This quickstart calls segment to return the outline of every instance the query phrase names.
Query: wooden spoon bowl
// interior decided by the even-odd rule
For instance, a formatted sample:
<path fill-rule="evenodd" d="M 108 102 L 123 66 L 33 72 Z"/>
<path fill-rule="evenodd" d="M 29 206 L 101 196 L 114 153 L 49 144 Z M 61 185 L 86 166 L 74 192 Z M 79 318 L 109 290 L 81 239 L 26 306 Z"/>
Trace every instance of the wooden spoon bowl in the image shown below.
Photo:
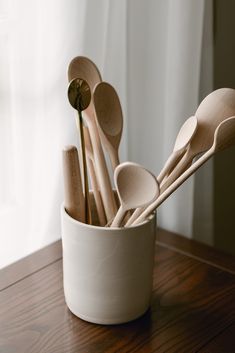
<path fill-rule="evenodd" d="M 96 115 L 96 119 L 102 141 L 109 153 L 113 169 L 114 171 L 119 163 L 118 150 L 122 134 L 123 126 L 123 118 L 121 106 L 118 95 L 114 88 L 110 84 L 106 82 L 101 82 L 96 85 L 93 92 L 93 96 L 94 104 Z"/>
<path fill-rule="evenodd" d="M 120 202 L 120 207 L 117 214 L 114 219 L 112 223 L 111 227 L 118 227 L 123 219 L 127 211 L 133 209 L 140 207 L 144 207 L 154 200 L 158 194 L 159 190 L 157 181 L 153 174 L 143 167 L 135 163 L 127 162 L 121 164 L 115 169 L 114 178 L 115 184 L 119 198 Z"/>

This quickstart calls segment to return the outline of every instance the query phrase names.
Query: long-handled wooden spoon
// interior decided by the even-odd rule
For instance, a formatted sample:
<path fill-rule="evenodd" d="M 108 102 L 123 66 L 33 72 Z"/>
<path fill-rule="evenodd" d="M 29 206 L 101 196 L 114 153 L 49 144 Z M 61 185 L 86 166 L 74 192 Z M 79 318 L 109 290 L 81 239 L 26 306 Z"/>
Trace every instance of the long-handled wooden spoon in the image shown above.
<path fill-rule="evenodd" d="M 78 114 L 76 117 L 76 122 L 80 137 L 81 146 L 82 154 L 83 178 L 84 182 L 85 204 L 85 215 L 86 223 L 91 224 L 91 216 L 89 199 L 89 195 L 88 178 L 87 173 L 86 158 L 84 138 L 83 132 L 82 111 L 86 109 L 90 103 L 91 97 L 91 92 L 89 86 L 85 80 L 78 78 L 74 78 L 70 83 L 68 89 L 68 95 L 69 101 L 73 108 L 77 110 Z"/>
<path fill-rule="evenodd" d="M 133 209 L 144 206 L 154 200 L 158 192 L 158 184 L 155 177 L 146 169 L 138 164 L 129 162 L 126 162 L 121 164 L 115 169 L 114 176 L 115 185 L 116 187 L 120 202 L 120 207 L 110 227 L 118 227 L 123 219 L 127 211 Z"/>
<path fill-rule="evenodd" d="M 172 172 L 163 184 L 160 189 L 161 194 L 165 190 L 179 177 L 181 173 L 185 171 L 188 165 L 192 163 L 193 159 L 199 154 L 209 149 L 213 145 L 214 132 L 221 122 L 235 114 L 235 90 L 230 88 L 220 88 L 222 89 L 215 90 L 204 99 L 199 106 L 195 114 L 197 118 L 198 122 L 198 126 L 196 132 L 191 141 L 185 154 L 176 166 Z"/>
<path fill-rule="evenodd" d="M 135 209 L 135 210 L 125 224 L 125 227 L 127 227 L 131 226 L 136 219 L 141 215 L 148 206 L 148 205 L 154 201 L 153 199 L 149 204 L 145 204 L 147 205 L 143 207 L 139 207 Z M 155 196 L 155 200 L 159 196 L 160 190 L 159 184 L 156 178 L 156 181 L 158 188 L 157 192 Z M 154 178 L 156 177 L 153 174 Z"/>
<path fill-rule="evenodd" d="M 86 150 L 87 162 L 88 170 L 90 178 L 91 184 L 91 186 L 93 190 L 96 207 L 99 220 L 100 226 L 104 226 L 106 223 L 106 219 L 102 200 L 100 195 L 99 188 L 96 176 L 94 160 L 94 156 L 92 147 L 88 128 L 84 125 L 84 137 Z"/>
<path fill-rule="evenodd" d="M 79 163 L 78 152 L 76 146 L 66 146 L 63 150 L 63 165 L 64 187 L 64 205 L 65 209 L 70 216 L 75 219 L 81 222 L 85 222 L 85 202 L 83 192 L 81 176 Z"/>
<path fill-rule="evenodd" d="M 172 169 L 182 155 L 185 152 L 188 145 L 192 139 L 196 131 L 197 127 L 197 119 L 195 116 L 191 116 L 193 117 L 188 118 L 182 126 L 177 136 L 173 150 L 172 154 L 170 156 L 166 162 L 162 170 L 159 175 L 158 174 L 157 180 L 159 184 L 160 185 L 164 178 Z M 144 210 L 146 208 L 137 208 L 128 220 L 125 226 L 130 226 L 141 214 Z"/>
<path fill-rule="evenodd" d="M 170 172 L 175 165 L 177 161 L 182 155 L 185 152 L 188 145 L 192 139 L 195 134 L 197 127 L 197 120 L 196 116 L 190 116 L 192 117 L 188 118 L 182 126 L 176 138 L 175 144 L 172 153 L 166 162 L 163 168 L 159 174 L 157 178 L 159 185 L 163 181 L 164 177 Z"/>
<path fill-rule="evenodd" d="M 108 221 L 114 217 L 117 211 L 117 207 L 108 171 L 106 164 L 104 155 L 101 144 L 98 130 L 95 118 L 93 101 L 92 99 L 90 103 L 85 112 L 84 117 L 88 127 L 90 135 L 94 156 L 94 160 L 97 176 L 98 183 L 99 185 L 107 220 Z M 92 92 L 94 88 L 97 83 L 101 82 L 101 76 L 95 64 L 88 58 L 79 56 L 73 59 L 70 64 L 68 70 L 68 76 L 69 80 L 75 77 L 80 77 L 84 78 L 87 82 Z"/>
<path fill-rule="evenodd" d="M 112 166 L 113 170 L 120 164 L 118 152 L 119 147 L 122 134 L 123 126 L 123 118 L 121 106 L 118 95 L 113 86 L 106 82 L 101 82 L 96 85 L 93 92 L 93 97 L 97 123 L 99 130 L 101 139 L 103 144 L 108 151 Z"/>
<path fill-rule="evenodd" d="M 235 116 L 232 116 L 221 122 L 215 131 L 214 136 L 214 141 L 211 148 L 206 152 L 190 167 L 176 180 L 158 197 L 156 201 L 155 201 L 149 206 L 147 208 L 133 223 L 133 226 L 142 222 L 158 207 L 187 179 L 203 164 L 212 156 L 217 152 L 221 151 L 234 145 L 235 145 Z"/>

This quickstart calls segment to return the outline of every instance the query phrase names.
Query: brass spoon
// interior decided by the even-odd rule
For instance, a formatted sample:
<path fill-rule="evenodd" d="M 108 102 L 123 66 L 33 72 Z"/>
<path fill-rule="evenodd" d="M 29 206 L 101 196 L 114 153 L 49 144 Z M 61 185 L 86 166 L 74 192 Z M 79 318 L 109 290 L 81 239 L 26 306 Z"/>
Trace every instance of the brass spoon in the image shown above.
<path fill-rule="evenodd" d="M 78 114 L 76 117 L 76 123 L 80 136 L 82 155 L 83 177 L 84 182 L 85 204 L 85 217 L 86 223 L 91 224 L 91 214 L 89 202 L 89 193 L 88 180 L 87 171 L 86 158 L 85 145 L 83 129 L 82 112 L 84 110 L 89 106 L 91 99 L 91 92 L 89 86 L 85 80 L 79 78 L 75 78 L 69 83 L 68 92 L 68 97 L 69 101 L 73 108 L 77 110 Z"/>
<path fill-rule="evenodd" d="M 197 110 L 195 114 L 198 122 L 197 130 L 191 141 L 185 154 L 169 176 L 166 181 L 160 188 L 161 193 L 169 187 L 181 174 L 181 173 L 185 171 L 189 165 L 197 155 L 208 150 L 212 146 L 213 142 L 214 136 L 215 131 L 221 122 L 235 114 L 235 90 L 230 88 L 222 88 L 212 92 L 202 101 Z"/>
<path fill-rule="evenodd" d="M 216 153 L 230 147 L 235 145 L 235 116 L 232 116 L 221 122 L 215 131 L 214 136 L 214 140 L 212 145 L 210 149 L 206 152 L 190 167 L 176 180 L 158 197 L 156 201 L 155 201 L 149 206 L 147 208 L 133 223 L 133 226 L 142 222 L 158 207 L 186 180 L 200 167 L 211 157 Z"/>

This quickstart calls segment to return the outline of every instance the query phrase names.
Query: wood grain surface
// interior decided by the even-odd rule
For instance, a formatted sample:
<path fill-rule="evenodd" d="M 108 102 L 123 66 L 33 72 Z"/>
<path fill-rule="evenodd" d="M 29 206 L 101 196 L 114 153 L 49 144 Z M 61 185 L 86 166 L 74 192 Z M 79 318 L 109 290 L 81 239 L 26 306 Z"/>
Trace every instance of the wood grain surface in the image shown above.
<path fill-rule="evenodd" d="M 60 254 L 60 242 L 55 243 L 56 249 L 53 253 L 53 245 L 49 246 L 50 251 L 44 249 L 19 262 L 18 266 L 19 270 L 13 281 L 5 281 L 6 287 L 2 285 L 0 293 L 0 353 L 81 353 L 152 352 L 188 352 L 212 353 L 222 352 L 231 353 L 235 351 L 235 276 L 232 272 L 235 262 L 234 258 L 230 257 L 231 267 L 227 263 L 228 270 L 220 268 L 221 263 L 213 263 L 215 257 L 210 255 L 209 250 L 207 258 L 200 257 L 200 253 L 205 256 L 207 248 L 190 240 L 185 241 L 182 237 L 173 235 L 168 232 L 160 231 L 156 248 L 154 279 L 154 287 L 151 308 L 143 317 L 125 325 L 106 326 L 91 324 L 81 320 L 73 315 L 66 306 L 63 293 L 62 260 Z M 2 273 L 10 275 L 16 270 L 16 264 L 0 272 L 0 281 Z M 27 265 L 32 262 L 34 257 L 37 263 L 31 270 Z M 191 251 L 187 251 L 186 242 L 191 245 Z M 49 262 L 49 253 L 52 253 L 51 262 Z M 222 258 L 223 254 L 218 253 L 218 258 Z M 164 242 L 163 234 L 168 239 Z M 195 256 L 194 243 L 197 255 Z M 184 245 L 182 250 L 181 240 Z"/>

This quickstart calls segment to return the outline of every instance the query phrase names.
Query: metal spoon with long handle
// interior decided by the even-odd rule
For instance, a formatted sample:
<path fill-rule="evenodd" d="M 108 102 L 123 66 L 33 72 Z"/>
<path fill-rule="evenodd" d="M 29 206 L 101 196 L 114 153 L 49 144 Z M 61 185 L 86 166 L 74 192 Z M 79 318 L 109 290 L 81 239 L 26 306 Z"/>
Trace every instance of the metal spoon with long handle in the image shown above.
<path fill-rule="evenodd" d="M 191 116 L 193 117 L 188 118 L 182 126 L 177 136 L 173 150 L 172 154 L 171 154 L 157 178 L 157 180 L 159 184 L 159 186 L 168 173 L 175 165 L 179 159 L 186 150 L 187 147 L 194 135 L 196 131 L 197 127 L 197 119 L 195 116 Z M 125 226 L 129 226 L 139 217 L 146 207 L 144 208 L 138 208 L 136 209 L 128 220 Z"/>
<path fill-rule="evenodd" d="M 117 211 L 117 207 L 108 171 L 105 160 L 104 154 L 102 148 L 98 130 L 95 118 L 93 101 L 92 99 L 89 105 L 85 111 L 84 118 L 87 124 L 89 130 L 94 156 L 94 161 L 97 175 L 97 179 L 99 186 L 107 220 L 108 221 L 114 217 Z M 87 81 L 92 92 L 94 88 L 97 83 L 101 82 L 101 76 L 98 69 L 94 63 L 89 59 L 85 57 L 80 56 L 73 59 L 70 64 L 68 68 L 68 76 L 69 80 L 75 77 L 82 77 Z"/>
<path fill-rule="evenodd" d="M 93 188 L 94 198 L 95 202 L 100 226 L 104 226 L 106 223 L 106 219 L 102 200 L 100 194 L 96 176 L 94 160 L 94 156 L 92 147 L 88 128 L 85 125 L 83 129 L 84 131 L 84 137 L 86 150 L 87 162 L 88 170 L 90 178 L 91 184 L 92 190 Z"/>
<path fill-rule="evenodd" d="M 188 118 L 182 126 L 176 138 L 175 144 L 172 153 L 166 162 L 163 168 L 159 174 L 157 178 L 157 179 L 160 185 L 163 180 L 164 178 L 175 165 L 177 161 L 182 155 L 185 152 L 188 145 L 192 139 L 196 132 L 197 126 L 197 120 L 196 116 L 190 116 L 192 117 Z"/>
<path fill-rule="evenodd" d="M 120 164 L 118 150 L 122 134 L 123 126 L 123 118 L 121 106 L 118 95 L 113 86 L 106 82 L 101 82 L 96 85 L 94 89 L 93 94 L 94 106 L 96 115 L 96 119 L 100 134 L 101 139 L 103 144 L 108 151 L 112 166 L 113 170 Z"/>
<path fill-rule="evenodd" d="M 114 176 L 115 185 L 116 187 L 120 202 L 120 207 L 110 227 L 118 227 L 121 223 L 127 211 L 133 209 L 144 206 L 154 200 L 156 196 L 159 191 L 158 184 L 155 177 L 146 169 L 138 164 L 129 162 L 126 162 L 121 164 L 115 169 Z"/>
<path fill-rule="evenodd" d="M 89 86 L 85 80 L 79 78 L 75 78 L 69 83 L 68 92 L 68 97 L 69 101 L 72 106 L 79 113 L 76 116 L 76 122 L 77 128 L 79 132 L 81 145 L 82 155 L 83 179 L 84 183 L 85 205 L 85 217 L 86 223 L 91 224 L 91 216 L 89 198 L 89 192 L 88 181 L 87 170 L 86 159 L 85 146 L 83 130 L 82 111 L 86 109 L 89 105 L 91 100 L 91 92 Z"/>
<path fill-rule="evenodd" d="M 214 132 L 221 122 L 235 114 L 235 90 L 230 88 L 222 88 L 212 92 L 202 101 L 197 110 L 195 114 L 197 118 L 198 122 L 198 126 L 196 132 L 191 141 L 187 150 L 187 151 L 163 184 L 160 189 L 161 193 L 169 187 L 187 168 L 192 162 L 194 158 L 199 154 L 209 149 L 213 145 Z"/>
<path fill-rule="evenodd" d="M 157 208 L 186 180 L 200 167 L 211 157 L 217 152 L 218 152 L 235 145 L 235 116 L 232 116 L 221 122 L 215 131 L 214 136 L 214 140 L 211 148 L 206 152 L 190 167 L 176 180 L 158 197 L 156 201 L 155 201 L 149 206 L 147 208 L 133 223 L 134 226 L 142 222 Z"/>

